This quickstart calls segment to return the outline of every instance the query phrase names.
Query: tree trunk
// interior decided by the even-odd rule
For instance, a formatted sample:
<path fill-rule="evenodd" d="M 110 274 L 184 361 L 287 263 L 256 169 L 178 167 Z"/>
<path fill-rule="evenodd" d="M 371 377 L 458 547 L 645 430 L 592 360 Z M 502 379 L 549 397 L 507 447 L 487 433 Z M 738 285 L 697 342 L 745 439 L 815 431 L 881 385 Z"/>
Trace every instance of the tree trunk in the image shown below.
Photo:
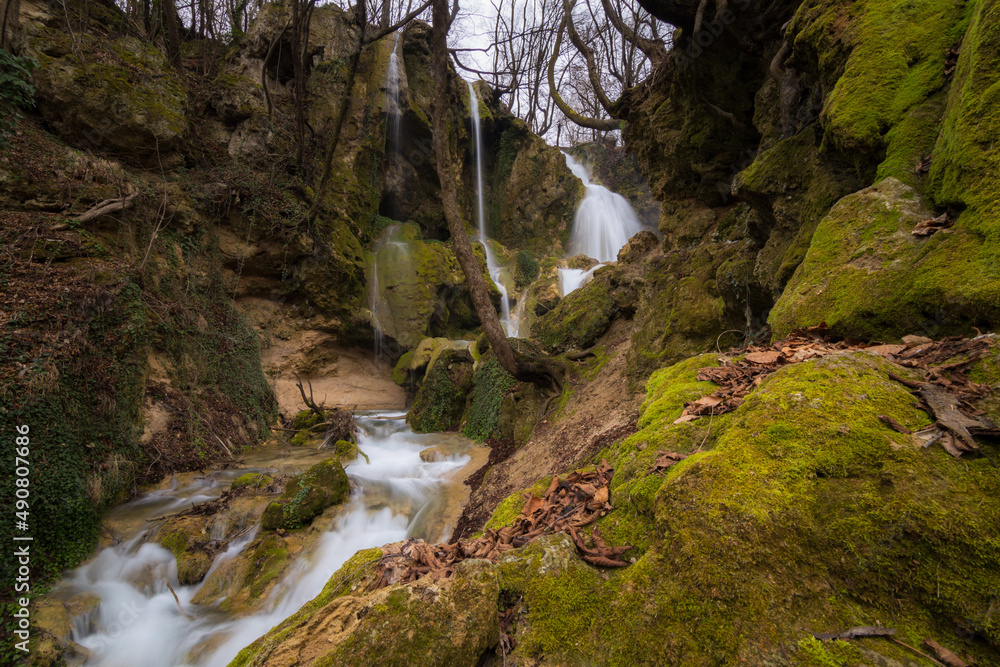
<path fill-rule="evenodd" d="M 0 0 L 0 48 L 10 51 L 15 37 L 19 28 L 19 22 L 20 0 Z"/>
<path fill-rule="evenodd" d="M 432 109 L 433 140 L 444 213 L 456 255 L 465 276 L 472 300 L 491 347 L 503 368 L 518 380 L 558 386 L 559 382 L 551 368 L 540 360 L 521 360 L 513 350 L 491 302 L 482 272 L 465 229 L 458 202 L 457 188 L 447 131 L 447 116 L 449 112 L 447 35 L 451 19 L 446 0 L 433 0 L 432 7 L 433 26 L 431 42 L 434 81 L 435 85 Z"/>

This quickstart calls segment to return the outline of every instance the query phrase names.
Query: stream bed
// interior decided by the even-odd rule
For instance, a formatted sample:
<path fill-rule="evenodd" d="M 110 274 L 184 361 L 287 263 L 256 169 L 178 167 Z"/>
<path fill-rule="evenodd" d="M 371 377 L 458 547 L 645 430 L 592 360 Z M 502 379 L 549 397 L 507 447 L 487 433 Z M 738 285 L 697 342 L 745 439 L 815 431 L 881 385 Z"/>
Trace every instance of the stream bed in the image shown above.
<path fill-rule="evenodd" d="M 414 434 L 398 414 L 359 414 L 359 446 L 371 462 L 361 457 L 345 466 L 352 483 L 351 497 L 337 510 L 317 518 L 322 534 L 284 573 L 258 612 L 240 617 L 223 612 L 218 604 L 204 605 L 191 603 L 201 585 L 179 586 L 173 553 L 149 539 L 156 523 L 148 520 L 218 497 L 237 476 L 250 472 L 293 473 L 334 455 L 332 450 L 266 447 L 245 456 L 243 468 L 179 475 L 163 487 L 107 512 L 104 524 L 120 538 L 101 549 L 93 559 L 65 575 L 48 596 L 65 602 L 90 601 L 76 606 L 87 610 L 73 618 L 72 640 L 84 648 L 86 666 L 98 667 L 223 667 L 243 648 L 319 594 L 331 575 L 358 550 L 414 537 L 433 542 L 447 540 L 467 494 L 460 480 L 484 462 L 489 451 L 456 434 Z M 256 535 L 257 527 L 231 540 L 227 549 L 216 556 L 204 581 L 224 562 L 237 556 Z M 420 452 L 434 446 L 435 456 L 423 461 Z"/>

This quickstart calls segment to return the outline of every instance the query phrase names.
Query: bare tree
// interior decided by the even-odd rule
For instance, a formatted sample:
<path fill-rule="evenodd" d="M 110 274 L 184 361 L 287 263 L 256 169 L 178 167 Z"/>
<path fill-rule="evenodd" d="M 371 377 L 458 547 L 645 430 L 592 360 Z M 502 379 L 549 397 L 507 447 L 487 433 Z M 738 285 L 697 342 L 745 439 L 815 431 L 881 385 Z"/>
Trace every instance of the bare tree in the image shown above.
<path fill-rule="evenodd" d="M 546 386 L 559 386 L 558 365 L 551 360 L 520 357 L 512 348 L 490 299 L 484 277 L 465 228 L 458 201 L 458 191 L 449 142 L 448 119 L 452 106 L 449 102 L 449 84 L 447 34 L 459 6 L 456 0 L 453 13 L 449 11 L 447 0 L 432 0 L 433 27 L 431 41 L 434 80 L 435 84 L 432 111 L 433 144 L 441 188 L 443 209 L 455 252 L 469 288 L 473 303 L 491 347 L 501 365 L 516 379 Z"/>

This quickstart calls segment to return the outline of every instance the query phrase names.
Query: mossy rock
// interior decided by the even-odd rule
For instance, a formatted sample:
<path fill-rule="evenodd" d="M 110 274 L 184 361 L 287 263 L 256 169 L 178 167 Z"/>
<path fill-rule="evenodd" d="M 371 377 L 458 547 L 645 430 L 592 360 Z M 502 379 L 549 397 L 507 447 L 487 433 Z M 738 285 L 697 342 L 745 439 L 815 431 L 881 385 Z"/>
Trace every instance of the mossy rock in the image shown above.
<path fill-rule="evenodd" d="M 973 327 L 996 323 L 1000 296 L 1000 265 L 992 260 L 996 250 L 963 225 L 924 238 L 910 234 L 916 224 L 935 215 L 913 189 L 890 177 L 878 184 L 842 199 L 819 224 L 805 259 L 768 317 L 777 339 L 793 329 L 825 321 L 837 334 L 871 340 L 892 340 L 913 332 L 935 337 L 972 332 Z"/>
<path fill-rule="evenodd" d="M 124 37 L 103 43 L 89 35 L 83 35 L 77 48 L 64 52 L 53 44 L 69 37 L 55 30 L 36 36 L 27 50 L 42 66 L 34 72 L 37 106 L 46 120 L 69 144 L 96 148 L 142 161 L 165 157 L 179 148 L 189 129 L 187 114 L 187 91 L 183 81 L 156 46 L 131 37 Z"/>
<path fill-rule="evenodd" d="M 835 202 L 842 197 L 866 185 L 858 176 L 853 165 L 838 162 L 820 154 L 818 147 L 819 139 L 815 128 L 807 128 L 793 136 L 779 141 L 769 149 L 758 154 L 752 163 L 735 177 L 733 188 L 739 198 L 750 203 L 758 215 L 749 234 L 765 242 L 756 257 L 755 277 L 773 295 L 779 294 L 805 256 L 813 231 Z"/>
<path fill-rule="evenodd" d="M 604 574 L 581 561 L 567 536 L 548 536 L 504 555 L 500 564 L 501 599 L 523 600 L 516 628 L 516 648 L 508 660 L 528 662 L 539 659 L 561 664 L 782 664 L 779 642 L 793 648 L 794 664 L 817 665 L 824 654 L 813 645 L 811 632 L 831 631 L 891 612 L 898 639 L 912 645 L 929 636 L 987 663 L 1000 656 L 1000 640 L 994 598 L 1000 579 L 1000 552 L 993 544 L 1000 524 L 1000 475 L 985 456 L 958 463 L 940 448 L 924 449 L 878 419 L 883 414 L 914 430 L 931 422 L 927 415 L 914 407 L 908 390 L 886 376 L 895 367 L 873 354 L 853 353 L 787 366 L 766 379 L 735 412 L 715 418 L 707 434 L 708 418 L 672 425 L 685 403 L 714 389 L 694 379 L 700 366 L 712 364 L 712 354 L 694 358 L 658 372 L 650 382 L 639 433 L 597 455 L 615 461 L 612 512 L 599 523 L 609 544 L 640 544 L 634 565 Z M 662 449 L 691 454 L 660 476 L 645 470 Z M 871 647 L 887 660 L 910 661 L 907 650 L 890 643 Z M 515 517 L 523 498 L 514 495 L 495 513 Z M 637 517 L 641 535 L 630 534 L 632 518 Z M 768 628 L 764 633 L 745 633 L 745 627 Z"/>
<path fill-rule="evenodd" d="M 278 500 L 271 502 L 265 510 L 261 520 L 262 529 L 268 531 L 283 528 L 297 528 L 307 524 L 324 510 L 330 506 L 342 503 L 350 495 L 350 482 L 338 459 L 328 459 L 313 466 L 289 480 L 284 491 Z"/>
<path fill-rule="evenodd" d="M 309 429 L 323 421 L 324 416 L 308 408 L 297 413 L 292 422 L 292 428 L 298 430 Z"/>
<path fill-rule="evenodd" d="M 377 548 L 358 553 L 333 575 L 320 595 L 245 649 L 230 663 L 232 667 L 258 666 L 267 667 L 282 664 L 292 655 L 310 655 L 312 663 L 318 665 L 350 665 L 393 666 L 424 665 L 445 667 L 476 664 L 482 655 L 494 647 L 498 640 L 497 610 L 499 589 L 496 566 L 484 560 L 466 560 L 458 565 L 453 575 L 436 583 L 425 577 L 411 584 L 369 591 L 368 586 L 375 568 L 369 566 L 382 553 Z M 330 633 L 316 634 L 316 626 L 337 628 Z"/>
<path fill-rule="evenodd" d="M 596 274 L 590 282 L 560 300 L 555 308 L 538 318 L 532 325 L 532 337 L 552 352 L 557 353 L 572 349 L 586 349 L 592 346 L 608 329 L 617 310 L 612 293 L 612 287 L 605 269 L 604 273 Z"/>
<path fill-rule="evenodd" d="M 411 350 L 402 355 L 394 367 L 391 376 L 395 384 L 405 388 L 410 386 L 413 376 L 413 372 L 412 365 L 415 351 Z"/>
<path fill-rule="evenodd" d="M 472 398 L 465 417 L 464 435 L 479 442 L 496 437 L 502 437 L 498 427 L 500 423 L 502 403 L 507 394 L 517 386 L 517 381 L 500 364 L 495 356 L 491 356 L 478 366 L 473 377 Z"/>
<path fill-rule="evenodd" d="M 423 381 L 406 416 L 406 421 L 415 432 L 422 433 L 448 431 L 457 428 L 466 404 L 466 397 L 473 385 L 473 362 L 471 354 L 466 350 L 446 349 L 439 354 Z"/>
<path fill-rule="evenodd" d="M 206 517 L 194 516 L 192 517 L 180 517 L 169 520 L 161 529 L 157 539 L 161 545 L 173 553 L 176 560 L 178 582 L 182 585 L 192 585 L 201 581 L 210 568 L 212 560 L 203 549 L 209 540 Z"/>
<path fill-rule="evenodd" d="M 384 233 L 372 254 L 369 272 L 372 280 L 377 282 L 379 291 L 374 308 L 382 331 L 406 349 L 412 349 L 428 336 L 440 336 L 473 328 L 478 325 L 469 298 L 464 275 L 450 246 L 437 241 L 425 241 L 419 238 L 419 228 L 413 224 L 392 226 Z"/>
<path fill-rule="evenodd" d="M 247 473 L 235 479 L 231 484 L 230 489 L 232 491 L 244 488 L 253 490 L 269 486 L 275 481 L 272 477 L 263 473 Z"/>

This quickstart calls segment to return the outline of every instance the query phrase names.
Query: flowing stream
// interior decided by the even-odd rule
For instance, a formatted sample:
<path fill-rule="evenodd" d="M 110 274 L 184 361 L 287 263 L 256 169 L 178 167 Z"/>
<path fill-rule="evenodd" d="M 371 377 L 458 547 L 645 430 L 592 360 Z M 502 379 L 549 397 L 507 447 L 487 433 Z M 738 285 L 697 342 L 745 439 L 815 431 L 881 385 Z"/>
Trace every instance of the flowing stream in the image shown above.
<path fill-rule="evenodd" d="M 631 237 L 642 229 L 640 222 L 626 199 L 603 186 L 592 183 L 587 168 L 565 152 L 567 165 L 571 172 L 582 181 L 587 192 L 576 212 L 570 242 L 570 256 L 582 254 L 597 260 L 601 264 L 616 261 L 618 253 Z M 587 269 L 559 269 L 562 296 L 580 287 L 587 281 L 597 266 Z"/>
<path fill-rule="evenodd" d="M 94 667 L 223 667 L 242 649 L 317 595 L 331 576 L 355 551 L 412 537 L 435 541 L 447 539 L 451 529 L 445 516 L 454 516 L 460 495 L 460 482 L 448 482 L 474 456 L 485 459 L 470 441 L 454 434 L 416 435 L 409 429 L 399 415 L 370 415 L 359 419 L 359 446 L 370 458 L 369 464 L 362 457 L 346 466 L 352 481 L 352 493 L 308 554 L 301 555 L 285 572 L 258 613 L 237 618 L 220 610 L 217 605 L 200 605 L 190 602 L 201 585 L 179 586 L 174 556 L 158 544 L 144 541 L 151 525 L 147 520 L 219 496 L 233 478 L 250 470 L 281 472 L 299 471 L 333 454 L 331 450 L 265 448 L 247 457 L 248 468 L 217 472 L 207 476 L 193 477 L 112 510 L 105 519 L 124 533 L 138 531 L 122 543 L 102 549 L 95 558 L 70 573 L 50 592 L 52 598 L 66 600 L 101 599 L 96 609 L 74 618 L 73 639 L 90 653 L 86 665 Z M 211 569 L 236 556 L 255 537 L 256 529 L 232 542 L 214 561 Z M 437 462 L 424 462 L 418 453 L 434 445 L 443 455 Z"/>
<path fill-rule="evenodd" d="M 507 336 L 518 336 L 512 325 L 509 297 L 507 290 L 502 281 L 501 270 L 489 245 L 487 235 L 484 203 L 483 180 L 483 169 L 481 127 L 478 102 L 472 83 L 468 83 L 472 123 L 475 143 L 477 190 L 477 207 L 478 239 L 483 246 L 486 254 L 488 272 L 501 295 L 501 323 Z"/>

